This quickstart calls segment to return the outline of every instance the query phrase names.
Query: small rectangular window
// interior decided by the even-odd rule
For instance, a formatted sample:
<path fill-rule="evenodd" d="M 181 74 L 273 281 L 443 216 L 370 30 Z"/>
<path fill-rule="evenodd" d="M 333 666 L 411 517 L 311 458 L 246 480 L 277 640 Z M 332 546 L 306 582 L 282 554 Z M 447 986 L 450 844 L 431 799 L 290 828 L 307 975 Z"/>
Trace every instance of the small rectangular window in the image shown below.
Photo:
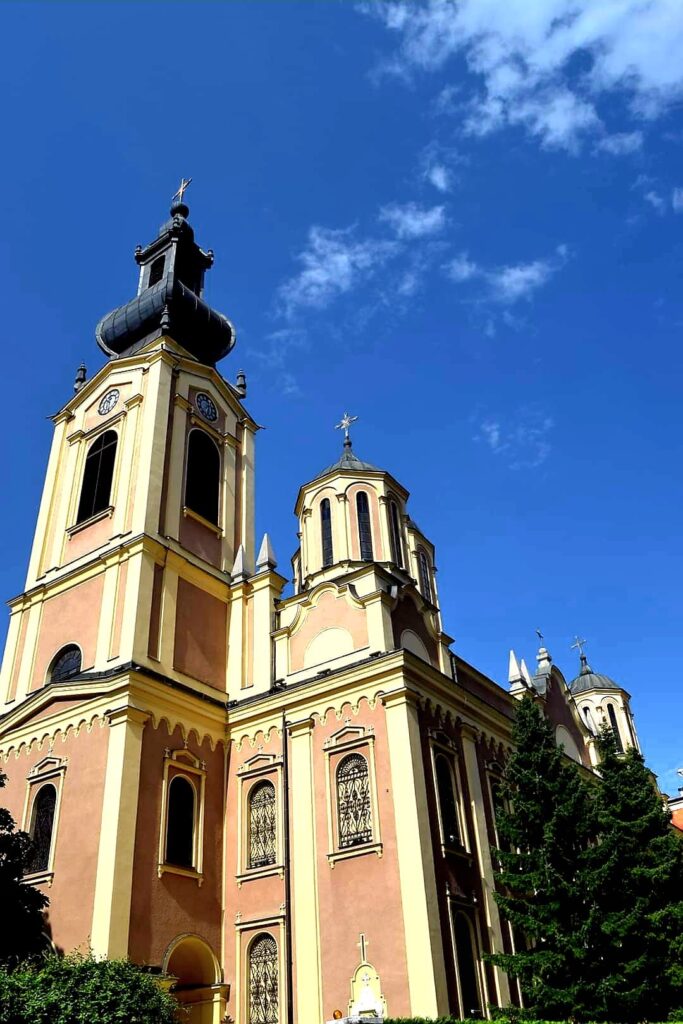
<path fill-rule="evenodd" d="M 151 287 L 160 281 L 164 277 L 165 260 L 165 256 L 160 256 L 153 261 L 150 268 L 148 283 L 148 287 Z"/>

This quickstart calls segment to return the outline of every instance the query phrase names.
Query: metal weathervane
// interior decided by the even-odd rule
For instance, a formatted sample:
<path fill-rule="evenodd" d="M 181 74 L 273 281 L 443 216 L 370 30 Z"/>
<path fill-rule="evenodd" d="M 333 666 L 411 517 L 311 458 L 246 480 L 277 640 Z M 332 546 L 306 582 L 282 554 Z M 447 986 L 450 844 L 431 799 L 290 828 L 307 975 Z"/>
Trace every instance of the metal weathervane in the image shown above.
<path fill-rule="evenodd" d="M 178 202 L 183 202 L 184 193 L 192 182 L 192 178 L 191 177 L 187 179 L 183 177 L 181 180 L 180 187 L 174 195 L 172 201 L 178 200 Z"/>
<path fill-rule="evenodd" d="M 345 412 L 340 422 L 335 427 L 335 429 L 343 429 L 345 433 L 345 441 L 350 441 L 349 429 L 352 424 L 358 420 L 358 416 L 350 416 L 347 411 Z"/>

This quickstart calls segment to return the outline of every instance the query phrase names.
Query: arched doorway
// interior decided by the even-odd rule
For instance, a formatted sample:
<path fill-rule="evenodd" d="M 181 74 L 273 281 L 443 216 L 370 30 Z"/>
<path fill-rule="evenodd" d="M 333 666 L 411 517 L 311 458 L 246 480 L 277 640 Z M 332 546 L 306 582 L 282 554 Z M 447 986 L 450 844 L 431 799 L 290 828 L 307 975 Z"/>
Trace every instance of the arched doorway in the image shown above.
<path fill-rule="evenodd" d="M 169 946 L 163 959 L 163 972 L 174 979 L 170 990 L 186 1011 L 181 1018 L 187 1024 L 219 1024 L 224 1016 L 229 986 L 222 983 L 220 965 L 210 946 L 197 935 L 186 934 L 177 937 Z"/>

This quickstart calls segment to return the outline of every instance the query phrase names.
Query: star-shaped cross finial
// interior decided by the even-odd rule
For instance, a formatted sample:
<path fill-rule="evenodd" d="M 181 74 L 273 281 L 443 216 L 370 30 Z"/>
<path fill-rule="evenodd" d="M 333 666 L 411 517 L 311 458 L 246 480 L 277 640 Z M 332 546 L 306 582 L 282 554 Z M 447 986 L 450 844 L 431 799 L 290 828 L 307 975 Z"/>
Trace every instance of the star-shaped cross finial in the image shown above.
<path fill-rule="evenodd" d="M 345 442 L 350 442 L 349 427 L 358 420 L 358 416 L 350 416 L 348 412 L 345 412 L 340 422 L 335 427 L 335 429 L 343 429 L 345 436 Z"/>

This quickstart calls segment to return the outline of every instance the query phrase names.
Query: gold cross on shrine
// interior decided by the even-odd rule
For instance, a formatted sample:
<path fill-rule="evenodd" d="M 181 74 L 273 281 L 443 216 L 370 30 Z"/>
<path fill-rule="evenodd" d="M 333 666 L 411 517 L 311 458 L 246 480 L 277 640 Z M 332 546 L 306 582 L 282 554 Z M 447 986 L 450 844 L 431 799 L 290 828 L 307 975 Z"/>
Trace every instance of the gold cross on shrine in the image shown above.
<path fill-rule="evenodd" d="M 181 177 L 181 183 L 179 188 L 173 197 L 173 202 L 177 201 L 182 203 L 183 199 L 184 193 L 192 181 L 191 177 L 187 179 Z"/>

